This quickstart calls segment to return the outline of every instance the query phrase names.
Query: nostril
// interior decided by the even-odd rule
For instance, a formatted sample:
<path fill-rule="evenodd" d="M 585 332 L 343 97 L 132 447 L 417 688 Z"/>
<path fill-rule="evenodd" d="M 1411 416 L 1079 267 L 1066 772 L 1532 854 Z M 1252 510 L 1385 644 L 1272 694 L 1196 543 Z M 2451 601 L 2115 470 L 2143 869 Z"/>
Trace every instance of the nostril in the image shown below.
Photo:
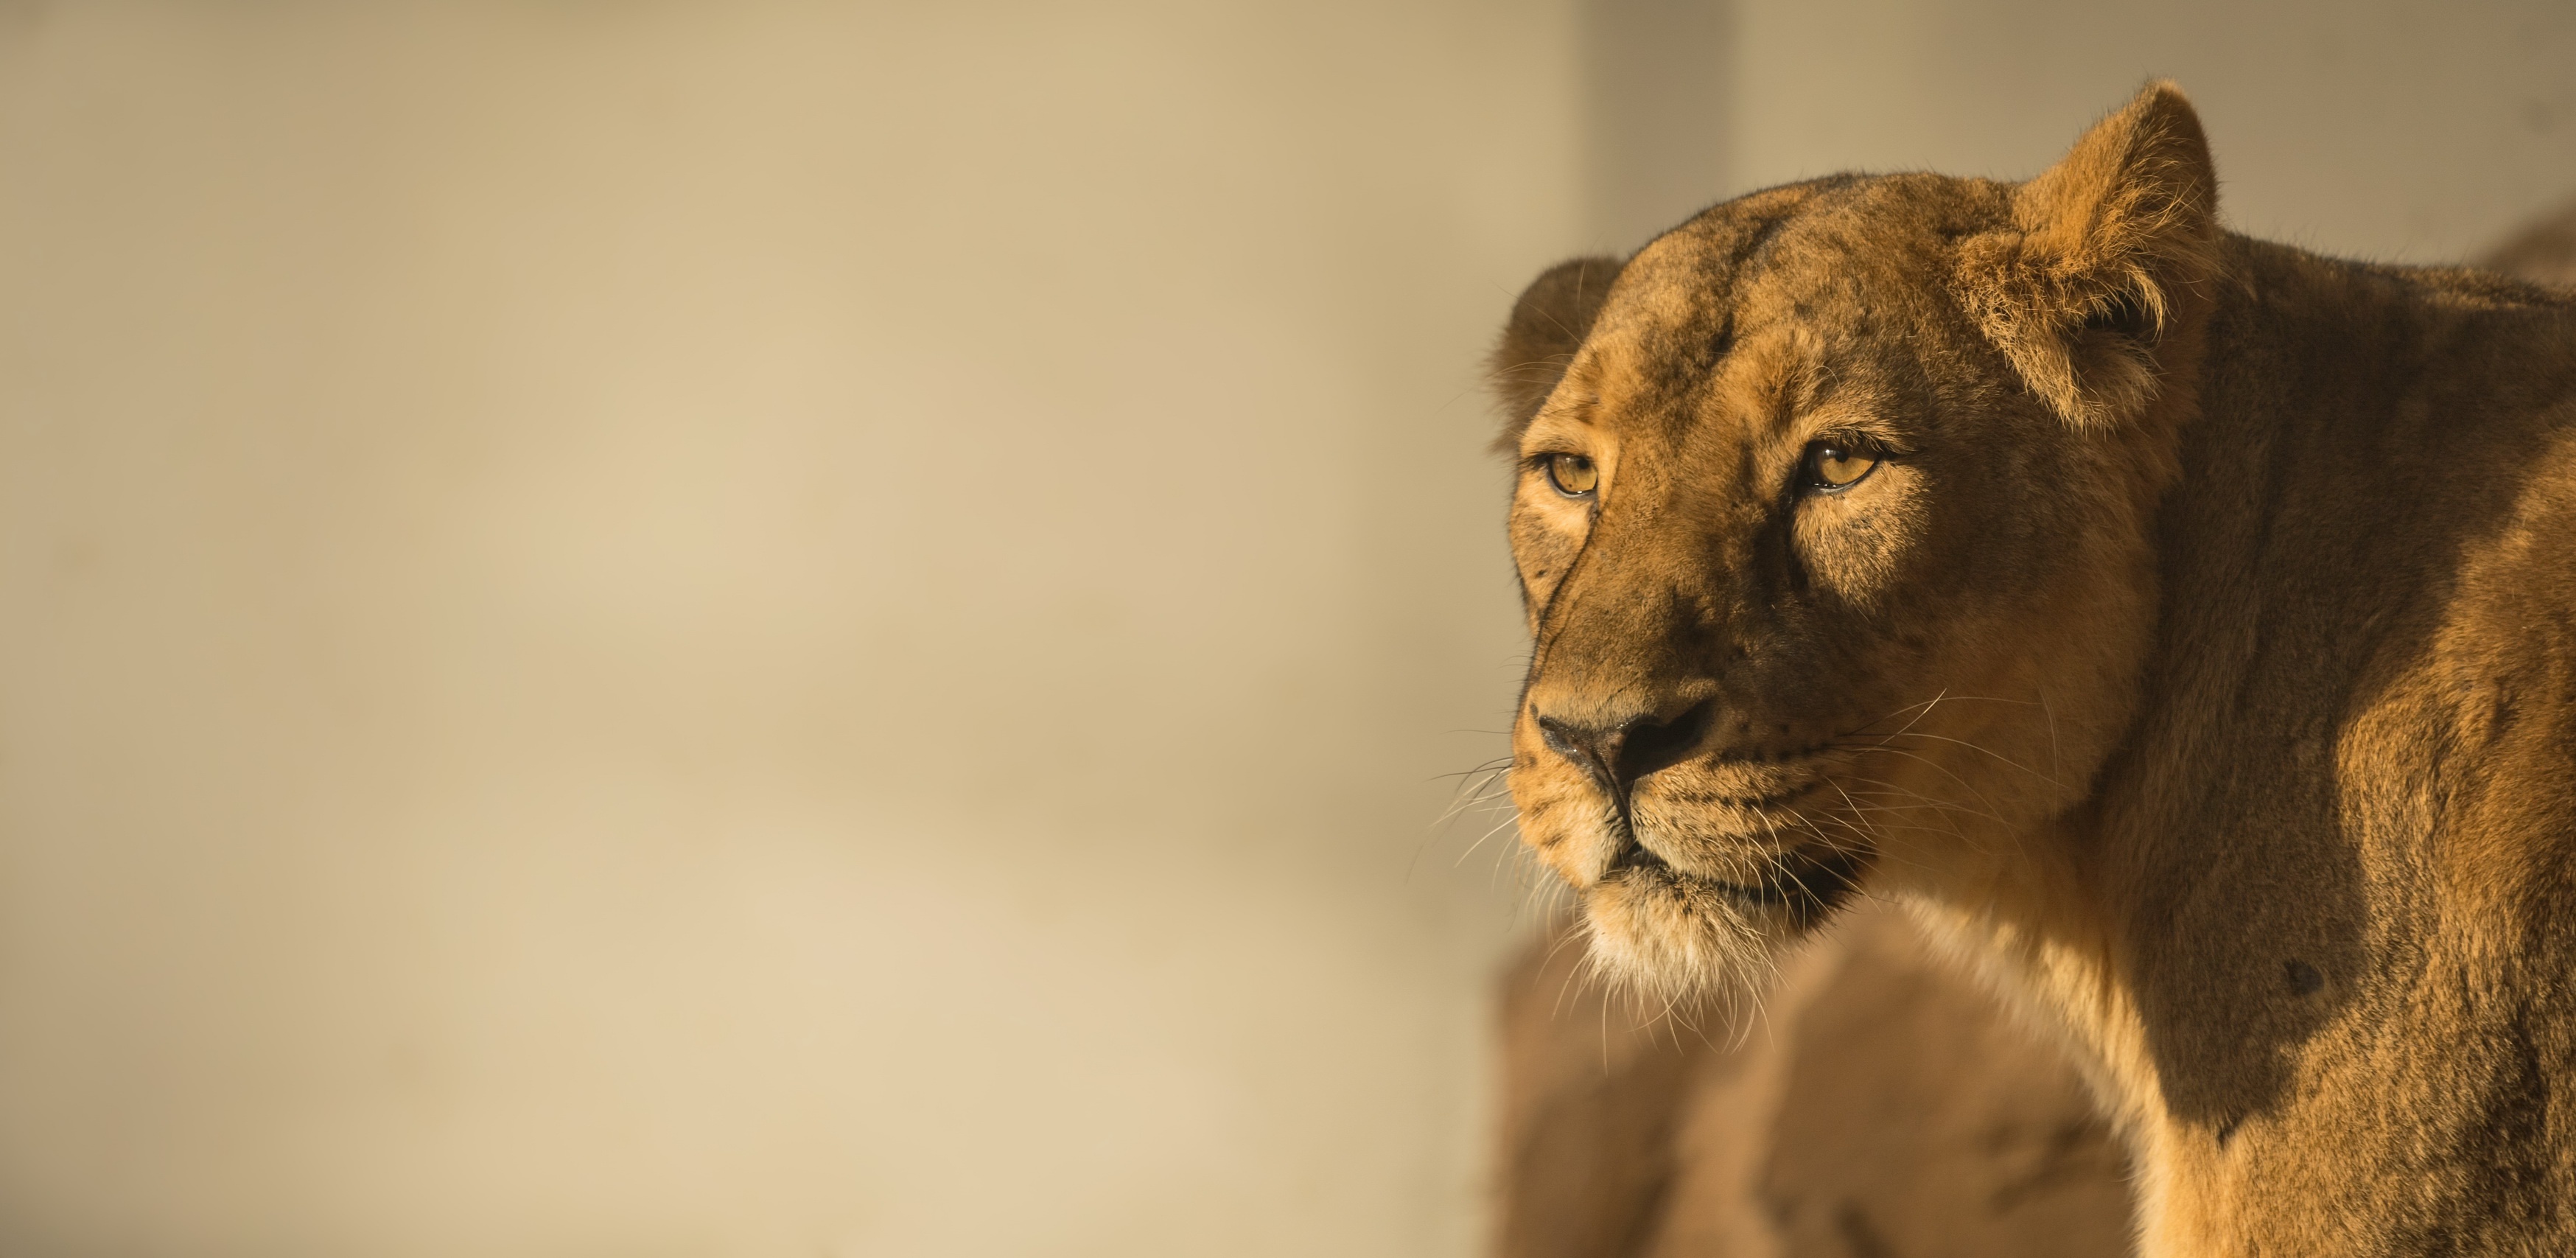
<path fill-rule="evenodd" d="M 1581 724 L 1543 715 L 1535 721 L 1548 746 L 1591 773 L 1605 790 L 1622 801 L 1634 781 L 1692 757 L 1713 724 L 1714 702 L 1700 703 L 1669 720 L 1637 718 L 1613 725 Z"/>
<path fill-rule="evenodd" d="M 1624 782 L 1617 777 L 1614 765 L 1619 746 L 1619 728 L 1587 725 L 1543 716 L 1536 719 L 1544 742 L 1560 755 L 1585 771 L 1614 802 L 1624 819 L 1626 806 Z"/>
<path fill-rule="evenodd" d="M 1579 725 L 1553 717 L 1539 716 L 1536 721 L 1545 743 L 1562 756 L 1588 767 L 1597 766 L 1606 771 L 1609 766 L 1609 760 L 1602 755 L 1602 744 L 1615 738 L 1617 731 Z"/>
<path fill-rule="evenodd" d="M 1626 727 L 1617 752 L 1614 770 L 1623 786 L 1691 758 L 1703 742 L 1712 723 L 1714 700 L 1702 702 L 1667 721 L 1639 720 Z"/>

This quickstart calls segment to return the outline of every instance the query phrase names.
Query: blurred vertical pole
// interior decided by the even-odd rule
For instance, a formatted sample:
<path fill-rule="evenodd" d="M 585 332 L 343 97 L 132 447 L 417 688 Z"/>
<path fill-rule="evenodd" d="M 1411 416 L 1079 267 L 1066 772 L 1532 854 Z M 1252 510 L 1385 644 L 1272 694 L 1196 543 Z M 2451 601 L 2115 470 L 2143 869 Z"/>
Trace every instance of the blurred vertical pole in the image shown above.
<path fill-rule="evenodd" d="M 1735 19 L 1732 0 L 1586 0 L 1581 9 L 1586 111 L 1584 140 L 1591 234 L 1599 244 L 1626 253 L 1734 191 L 1728 183 Z"/>

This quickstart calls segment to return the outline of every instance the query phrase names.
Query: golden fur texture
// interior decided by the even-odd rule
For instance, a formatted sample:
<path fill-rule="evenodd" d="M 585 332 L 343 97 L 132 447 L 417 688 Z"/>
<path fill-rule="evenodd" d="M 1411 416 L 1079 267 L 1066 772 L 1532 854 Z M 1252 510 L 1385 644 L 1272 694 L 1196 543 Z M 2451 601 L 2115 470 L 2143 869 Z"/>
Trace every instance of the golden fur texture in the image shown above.
<path fill-rule="evenodd" d="M 2178 91 L 2155 84 L 2026 185 L 1919 175 L 1834 178 L 1760 192 L 1711 209 L 1621 263 L 1594 259 L 1549 271 L 1518 304 L 1496 362 L 1519 468 L 1509 524 L 1534 639 L 1511 771 L 1525 842 L 1581 895 L 1596 958 L 1615 975 L 1668 1000 L 1741 989 L 1856 894 L 1900 900 L 2070 1041 L 2138 1165 L 2143 1252 L 2153 1255 L 2576 1252 L 2576 898 L 2570 765 L 2576 749 L 2576 475 L 2561 458 L 2576 435 L 2576 295 L 2481 274 L 2349 264 L 2223 233 L 2202 129 Z M 1871 470 L 1840 487 L 1817 477 L 1818 459 L 1860 458 Z"/>

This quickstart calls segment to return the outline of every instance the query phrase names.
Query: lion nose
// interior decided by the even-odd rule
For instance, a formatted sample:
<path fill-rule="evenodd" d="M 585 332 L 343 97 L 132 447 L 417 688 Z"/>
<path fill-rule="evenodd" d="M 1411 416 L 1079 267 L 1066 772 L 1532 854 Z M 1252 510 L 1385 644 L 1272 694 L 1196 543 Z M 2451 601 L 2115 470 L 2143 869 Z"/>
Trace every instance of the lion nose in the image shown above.
<path fill-rule="evenodd" d="M 1630 789 L 1637 780 L 1690 758 L 1705 737 L 1714 704 L 1704 702 L 1668 719 L 1645 714 L 1611 722 L 1589 722 L 1540 714 L 1535 721 L 1547 746 L 1585 769 L 1624 812 Z"/>

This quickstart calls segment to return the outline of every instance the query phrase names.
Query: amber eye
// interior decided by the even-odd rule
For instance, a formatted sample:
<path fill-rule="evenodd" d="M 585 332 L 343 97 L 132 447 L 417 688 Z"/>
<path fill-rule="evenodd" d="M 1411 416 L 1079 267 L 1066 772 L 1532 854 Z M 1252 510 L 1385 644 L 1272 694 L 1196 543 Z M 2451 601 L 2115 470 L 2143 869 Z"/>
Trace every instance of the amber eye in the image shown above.
<path fill-rule="evenodd" d="M 1807 486 L 1828 491 L 1846 489 L 1868 475 L 1880 462 L 1876 455 L 1842 442 L 1821 441 L 1810 444 L 1806 449 L 1803 472 Z"/>
<path fill-rule="evenodd" d="M 1549 479 L 1557 491 L 1570 497 L 1581 497 L 1591 494 L 1598 486 L 1598 471 L 1592 460 L 1585 456 L 1569 454 L 1556 454 L 1548 457 L 1546 466 Z"/>

